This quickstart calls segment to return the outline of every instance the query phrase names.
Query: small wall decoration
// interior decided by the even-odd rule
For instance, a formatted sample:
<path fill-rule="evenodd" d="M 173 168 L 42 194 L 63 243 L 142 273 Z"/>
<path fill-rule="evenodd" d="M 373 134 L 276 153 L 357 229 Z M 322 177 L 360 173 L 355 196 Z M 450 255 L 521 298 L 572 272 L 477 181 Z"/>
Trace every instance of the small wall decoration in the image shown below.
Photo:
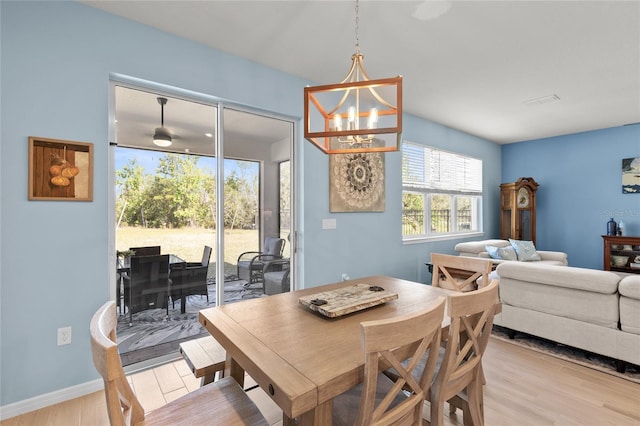
<path fill-rule="evenodd" d="M 351 154 L 331 154 L 329 160 L 330 212 L 383 212 L 385 208 L 385 162 L 383 153 L 355 153 Z"/>
<path fill-rule="evenodd" d="M 93 144 L 89 143 L 34 137 L 29 137 L 29 159 L 28 200 L 93 201 Z"/>
<path fill-rule="evenodd" d="M 635 158 L 622 159 L 622 193 L 636 193 L 640 194 L 640 156 Z"/>

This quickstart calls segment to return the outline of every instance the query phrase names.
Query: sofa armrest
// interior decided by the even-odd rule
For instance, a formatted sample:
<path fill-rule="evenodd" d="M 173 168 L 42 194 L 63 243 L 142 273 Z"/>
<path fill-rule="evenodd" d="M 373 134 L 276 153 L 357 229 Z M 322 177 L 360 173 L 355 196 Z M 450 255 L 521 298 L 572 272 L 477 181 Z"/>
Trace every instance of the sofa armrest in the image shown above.
<path fill-rule="evenodd" d="M 568 264 L 567 254 L 563 252 L 537 250 L 537 252 L 540 256 L 542 260 L 546 260 L 555 261 L 561 262 L 563 265 L 567 266 Z"/>

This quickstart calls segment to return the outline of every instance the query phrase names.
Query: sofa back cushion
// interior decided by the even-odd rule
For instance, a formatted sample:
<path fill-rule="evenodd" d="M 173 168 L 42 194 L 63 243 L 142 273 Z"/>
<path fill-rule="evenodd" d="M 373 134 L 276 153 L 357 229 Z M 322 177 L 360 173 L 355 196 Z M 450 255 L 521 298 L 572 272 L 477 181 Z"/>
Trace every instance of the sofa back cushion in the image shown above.
<path fill-rule="evenodd" d="M 496 239 L 487 239 L 489 240 L 473 241 L 459 243 L 455 245 L 455 250 L 461 254 L 469 255 L 473 255 L 477 256 L 480 252 L 485 252 L 486 250 L 485 246 L 489 245 L 497 247 L 510 247 L 511 245 L 508 240 Z"/>
<path fill-rule="evenodd" d="M 611 272 L 572 267 L 564 267 L 524 262 L 504 262 L 497 267 L 496 271 L 500 277 L 500 296 L 503 304 L 572 319 L 610 328 L 617 329 L 620 317 L 618 288 L 619 276 Z"/>
<path fill-rule="evenodd" d="M 572 267 L 568 266 L 560 268 L 554 265 L 550 265 L 539 262 L 503 262 L 496 269 L 501 279 L 505 277 L 552 286 L 570 288 L 586 291 L 608 294 L 612 294 L 617 293 L 620 280 L 620 276 L 612 272 L 585 268 Z"/>
<path fill-rule="evenodd" d="M 621 328 L 623 331 L 635 334 L 640 334 L 640 275 L 636 274 L 636 275 L 626 277 L 621 280 L 619 285 L 620 301 L 620 320 Z"/>

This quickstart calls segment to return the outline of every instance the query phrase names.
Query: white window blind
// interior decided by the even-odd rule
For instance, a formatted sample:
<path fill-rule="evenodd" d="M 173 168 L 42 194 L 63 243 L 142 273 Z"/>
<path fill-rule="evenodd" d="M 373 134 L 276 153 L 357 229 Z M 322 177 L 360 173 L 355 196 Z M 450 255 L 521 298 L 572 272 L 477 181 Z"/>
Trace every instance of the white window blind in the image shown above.
<path fill-rule="evenodd" d="M 403 142 L 402 148 L 403 156 L 403 184 L 405 188 L 413 188 L 417 190 L 432 190 L 449 192 L 472 193 L 482 193 L 482 161 L 477 159 L 413 143 Z"/>

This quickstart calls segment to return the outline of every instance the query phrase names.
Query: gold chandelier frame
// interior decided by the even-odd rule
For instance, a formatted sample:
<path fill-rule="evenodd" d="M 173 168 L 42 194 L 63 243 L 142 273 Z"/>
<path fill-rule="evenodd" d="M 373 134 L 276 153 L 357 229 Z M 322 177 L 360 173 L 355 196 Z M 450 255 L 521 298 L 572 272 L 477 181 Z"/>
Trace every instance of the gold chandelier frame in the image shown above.
<path fill-rule="evenodd" d="M 336 154 L 366 152 L 387 152 L 399 150 L 402 130 L 402 76 L 371 80 L 364 67 L 364 57 L 359 50 L 358 27 L 358 3 L 356 0 L 356 51 L 351 58 L 351 66 L 346 76 L 340 83 L 316 86 L 304 87 L 304 137 L 326 154 Z M 392 101 L 388 101 L 379 93 L 386 90 L 387 97 Z M 343 117 L 347 118 L 347 125 L 343 129 Z M 364 110 L 365 105 L 368 109 Z"/>

